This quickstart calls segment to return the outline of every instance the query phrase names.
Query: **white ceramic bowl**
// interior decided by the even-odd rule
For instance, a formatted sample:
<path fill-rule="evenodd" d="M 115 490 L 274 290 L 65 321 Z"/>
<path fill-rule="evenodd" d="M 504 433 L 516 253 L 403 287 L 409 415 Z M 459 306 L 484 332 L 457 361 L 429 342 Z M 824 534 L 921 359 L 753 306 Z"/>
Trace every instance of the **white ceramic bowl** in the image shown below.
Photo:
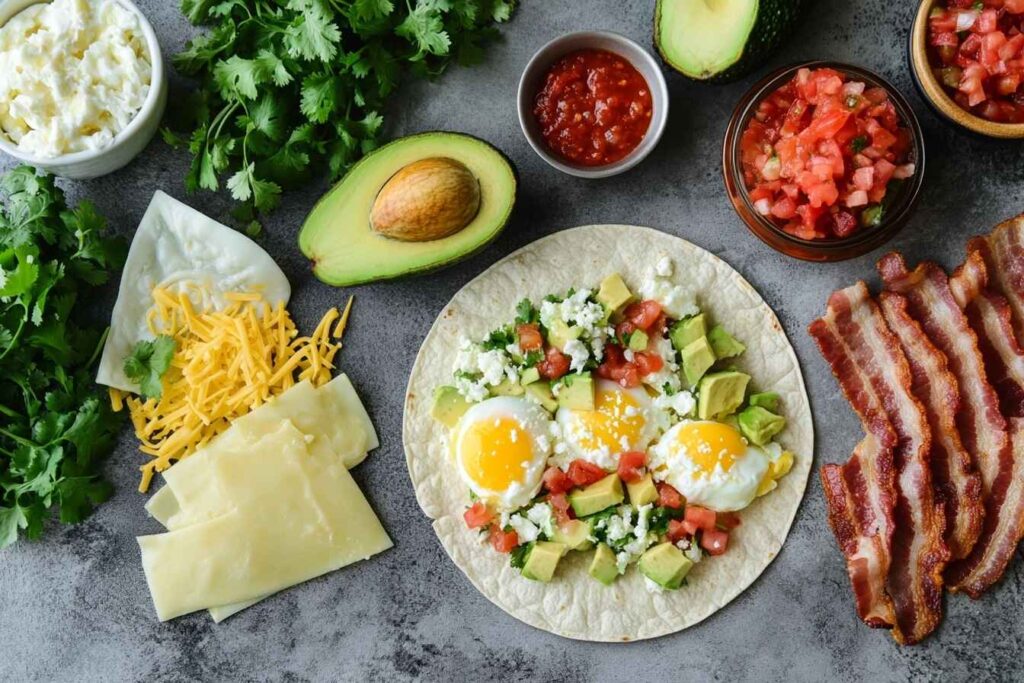
<path fill-rule="evenodd" d="M 655 58 L 634 41 L 613 32 L 587 31 L 566 34 L 547 43 L 531 58 L 520 79 L 517 98 L 519 122 L 526 137 L 534 151 L 550 165 L 570 175 L 585 178 L 603 178 L 621 173 L 640 163 L 656 146 L 662 135 L 667 121 L 669 101 L 668 88 L 659 64 Z M 619 161 L 603 166 L 584 166 L 571 163 L 553 153 L 543 139 L 533 111 L 535 98 L 552 64 L 564 55 L 583 49 L 605 50 L 623 57 L 642 74 L 651 90 L 652 100 L 652 119 L 644 138 L 635 149 Z"/>
<path fill-rule="evenodd" d="M 162 54 L 154 30 L 142 12 L 129 0 L 116 0 L 123 6 L 137 15 L 146 43 L 152 68 L 150 89 L 142 108 L 125 128 L 117 134 L 109 145 L 99 150 L 89 150 L 47 158 L 36 157 L 19 150 L 16 145 L 0 132 L 0 151 L 24 163 L 63 177 L 73 179 L 88 179 L 105 175 L 124 167 L 143 150 L 158 130 L 167 103 L 167 82 Z M 44 0 L 0 0 L 0 27 L 25 8 Z"/>

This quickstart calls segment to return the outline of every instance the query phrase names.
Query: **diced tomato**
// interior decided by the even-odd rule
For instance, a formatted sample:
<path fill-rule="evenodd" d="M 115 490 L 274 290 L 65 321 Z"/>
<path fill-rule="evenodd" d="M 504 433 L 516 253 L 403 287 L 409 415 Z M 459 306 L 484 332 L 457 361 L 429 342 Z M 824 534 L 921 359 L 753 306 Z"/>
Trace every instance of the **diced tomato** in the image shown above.
<path fill-rule="evenodd" d="M 557 466 L 551 466 L 546 469 L 543 476 L 544 489 L 553 494 L 561 494 L 566 492 L 573 488 L 574 484 L 571 478 Z"/>
<path fill-rule="evenodd" d="M 641 480 L 646 473 L 647 455 L 641 451 L 628 451 L 623 453 L 619 456 L 618 471 L 619 478 L 623 481 L 629 483 L 635 483 Z"/>
<path fill-rule="evenodd" d="M 643 352 L 636 352 L 634 361 L 637 371 L 641 377 L 645 377 L 662 369 L 664 365 L 664 359 L 659 355 L 653 353 Z"/>
<path fill-rule="evenodd" d="M 719 512 L 716 516 L 716 526 L 726 531 L 729 531 L 740 526 L 741 522 L 739 515 L 735 512 Z"/>
<path fill-rule="evenodd" d="M 625 363 L 621 368 L 614 378 L 623 388 L 635 388 L 641 386 L 641 380 L 639 372 L 636 365 L 632 363 Z"/>
<path fill-rule="evenodd" d="M 675 488 L 668 484 L 660 481 L 656 486 L 659 494 L 658 503 L 659 506 L 673 509 L 678 509 L 684 505 L 684 500 L 681 494 Z"/>
<path fill-rule="evenodd" d="M 487 507 L 483 501 L 477 501 L 464 512 L 464 519 L 467 525 L 471 529 L 477 529 L 486 527 L 494 520 L 494 515 Z"/>
<path fill-rule="evenodd" d="M 669 540 L 674 543 L 679 541 L 692 534 L 687 531 L 685 523 L 683 520 L 671 519 L 668 524 L 667 535 Z"/>
<path fill-rule="evenodd" d="M 796 214 L 797 205 L 795 200 L 788 196 L 784 196 L 774 203 L 771 208 L 771 214 L 777 218 L 784 219 L 792 219 Z"/>
<path fill-rule="evenodd" d="M 728 532 L 715 529 L 708 530 L 704 529 L 701 534 L 700 543 L 701 547 L 711 555 L 715 556 L 725 554 L 728 544 Z"/>
<path fill-rule="evenodd" d="M 532 351 L 541 349 L 543 346 L 543 338 L 537 324 L 519 324 L 516 329 L 519 346 L 525 351 Z"/>
<path fill-rule="evenodd" d="M 851 235 L 857 228 L 857 219 L 850 213 L 846 211 L 839 211 L 832 215 L 833 221 L 833 231 L 839 237 L 845 237 Z"/>
<path fill-rule="evenodd" d="M 565 493 L 560 493 L 556 494 L 552 494 L 548 496 L 548 501 L 552 508 L 558 525 L 563 525 L 570 521 L 573 517 L 573 513 L 569 502 L 568 497 Z"/>
<path fill-rule="evenodd" d="M 624 317 L 631 322 L 638 328 L 645 331 L 651 328 L 662 312 L 661 306 L 657 301 L 651 300 L 645 300 L 629 305 L 624 312 Z"/>
<path fill-rule="evenodd" d="M 690 505 L 686 507 L 684 519 L 698 529 L 706 531 L 715 529 L 716 515 L 715 511 L 702 507 Z"/>
<path fill-rule="evenodd" d="M 632 321 L 624 320 L 616 326 L 616 339 L 624 345 L 626 345 L 631 334 L 638 328 Z"/>
<path fill-rule="evenodd" d="M 604 478 L 607 474 L 602 468 L 590 462 L 580 459 L 575 459 L 570 464 L 567 473 L 569 477 L 576 486 L 586 486 Z"/>
<path fill-rule="evenodd" d="M 549 380 L 557 380 L 567 374 L 570 368 L 570 359 L 554 347 L 549 347 L 545 355 L 545 359 L 539 363 L 536 367 L 542 377 Z"/>
<path fill-rule="evenodd" d="M 490 542 L 495 551 L 502 553 L 509 553 L 519 545 L 519 541 L 517 533 L 513 530 L 509 531 L 504 531 L 496 524 L 492 524 L 490 530 Z"/>

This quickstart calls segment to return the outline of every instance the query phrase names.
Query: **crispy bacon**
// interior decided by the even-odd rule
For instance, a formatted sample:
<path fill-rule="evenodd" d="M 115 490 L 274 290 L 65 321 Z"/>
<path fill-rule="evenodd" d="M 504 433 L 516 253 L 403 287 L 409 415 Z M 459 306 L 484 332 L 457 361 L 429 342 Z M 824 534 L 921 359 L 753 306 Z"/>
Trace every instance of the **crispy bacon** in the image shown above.
<path fill-rule="evenodd" d="M 945 522 L 944 539 L 949 549 L 951 560 L 967 557 L 981 533 L 984 510 L 982 502 L 980 477 L 961 441 L 955 422 L 960 400 L 956 379 L 948 369 L 946 357 L 930 342 L 917 322 L 908 315 L 905 296 L 891 292 L 883 292 L 879 297 L 879 303 L 888 326 L 899 340 L 910 367 L 913 394 L 924 406 L 932 436 L 930 459 L 933 484 L 937 500 L 943 505 Z"/>
<path fill-rule="evenodd" d="M 968 252 L 978 252 L 985 261 L 993 289 L 1005 296 L 1013 313 L 1014 329 L 1018 339 L 1024 339 L 1024 214 L 999 224 L 988 236 L 975 238 L 968 243 Z"/>
<path fill-rule="evenodd" d="M 948 551 L 942 539 L 944 524 L 942 507 L 935 504 L 928 460 L 931 438 L 923 408 L 911 393 L 911 377 L 907 361 L 863 281 L 830 296 L 827 315 L 811 324 L 810 331 L 833 370 L 844 392 L 860 416 L 867 432 L 884 444 L 887 437 L 880 425 L 884 415 L 898 439 L 893 454 L 895 474 L 893 522 L 890 550 L 891 563 L 884 588 L 892 601 L 894 615 L 893 634 L 898 642 L 909 644 L 918 642 L 938 627 L 942 614 L 942 572 L 948 559 Z M 857 568 L 850 566 L 849 571 L 853 578 Z"/>

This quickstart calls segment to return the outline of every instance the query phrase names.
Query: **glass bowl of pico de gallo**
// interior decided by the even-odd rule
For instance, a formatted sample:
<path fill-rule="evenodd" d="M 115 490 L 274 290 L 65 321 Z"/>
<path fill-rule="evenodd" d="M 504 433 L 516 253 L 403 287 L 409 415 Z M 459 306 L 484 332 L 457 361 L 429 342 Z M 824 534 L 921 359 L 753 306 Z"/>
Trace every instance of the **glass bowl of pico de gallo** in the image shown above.
<path fill-rule="evenodd" d="M 755 235 L 774 249 L 790 256 L 809 261 L 837 261 L 860 256 L 886 243 L 908 221 L 921 191 L 925 161 L 924 140 L 920 126 L 908 102 L 888 81 L 860 67 L 835 62 L 815 61 L 782 68 L 756 84 L 737 105 L 727 129 L 723 155 L 723 169 L 727 191 L 739 216 Z"/>
<path fill-rule="evenodd" d="M 926 100 L 942 117 L 976 134 L 999 139 L 1024 139 L 1024 0 L 924 0 L 920 5 L 910 36 L 910 64 L 915 82 Z"/>

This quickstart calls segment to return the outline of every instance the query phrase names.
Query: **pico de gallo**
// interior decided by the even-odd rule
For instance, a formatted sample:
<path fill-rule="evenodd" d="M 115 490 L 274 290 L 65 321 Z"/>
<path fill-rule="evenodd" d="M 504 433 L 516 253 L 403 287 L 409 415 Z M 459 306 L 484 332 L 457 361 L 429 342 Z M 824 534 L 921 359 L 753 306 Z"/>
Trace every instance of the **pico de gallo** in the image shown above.
<path fill-rule="evenodd" d="M 915 166 L 911 158 L 912 134 L 902 121 L 887 91 L 850 78 L 845 74 L 831 68 L 800 69 L 795 77 L 761 101 L 741 137 L 741 165 L 748 196 L 756 211 L 790 235 L 807 240 L 846 238 L 862 230 L 881 225 L 894 189 L 892 184 L 914 176 Z"/>
<path fill-rule="evenodd" d="M 935 76 L 961 107 L 987 120 L 1002 123 L 1024 123 L 1024 0 L 946 0 L 934 6 L 929 16 L 929 48 L 930 60 Z"/>
<path fill-rule="evenodd" d="M 674 267 L 669 257 L 662 257 L 635 293 L 618 274 L 609 275 L 597 289 L 573 289 L 535 303 L 526 298 L 517 305 L 515 319 L 478 341 L 461 339 L 450 385 L 436 389 L 432 416 L 447 429 L 447 448 L 470 498 L 461 513 L 467 528 L 478 532 L 528 580 L 551 581 L 560 558 L 572 551 L 590 553 L 590 575 L 607 586 L 635 564 L 652 591 L 679 588 L 690 568 L 704 557 L 725 554 L 740 512 L 756 498 L 771 491 L 792 466 L 795 457 L 774 441 L 786 426 L 777 394 L 746 391 L 752 378 L 734 367 L 746 346 L 699 309 L 690 291 L 673 281 Z"/>

